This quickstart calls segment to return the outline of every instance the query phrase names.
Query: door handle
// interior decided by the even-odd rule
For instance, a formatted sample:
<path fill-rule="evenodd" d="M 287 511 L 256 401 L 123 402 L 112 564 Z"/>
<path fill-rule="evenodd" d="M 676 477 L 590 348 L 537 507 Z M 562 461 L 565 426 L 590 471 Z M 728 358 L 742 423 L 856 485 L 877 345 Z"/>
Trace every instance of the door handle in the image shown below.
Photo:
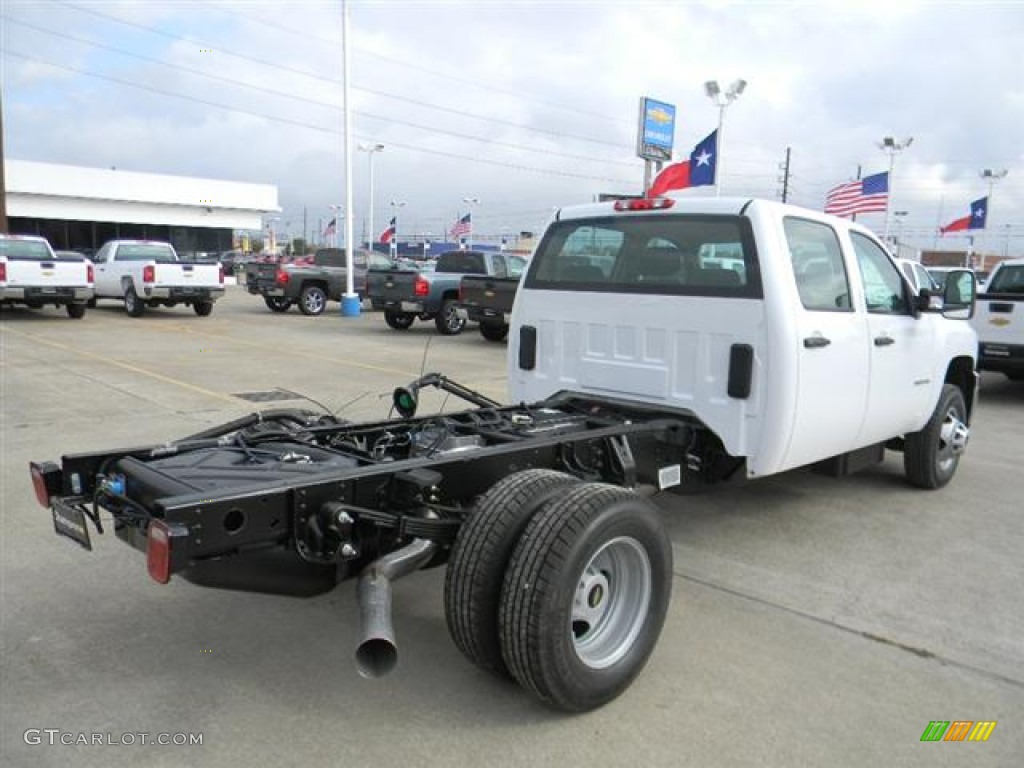
<path fill-rule="evenodd" d="M 888 336 L 880 336 L 874 338 L 874 345 L 880 347 L 892 345 L 896 342 L 892 337 Z"/>
<path fill-rule="evenodd" d="M 812 336 L 804 338 L 803 343 L 804 347 L 809 349 L 826 347 L 831 343 L 830 339 L 822 336 Z"/>

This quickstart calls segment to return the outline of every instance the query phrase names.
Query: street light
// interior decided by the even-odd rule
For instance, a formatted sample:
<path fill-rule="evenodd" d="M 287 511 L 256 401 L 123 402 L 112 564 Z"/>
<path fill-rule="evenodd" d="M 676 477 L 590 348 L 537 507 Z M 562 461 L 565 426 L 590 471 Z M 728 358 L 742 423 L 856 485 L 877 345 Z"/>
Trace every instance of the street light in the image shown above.
<path fill-rule="evenodd" d="M 369 217 L 368 226 L 369 230 L 370 250 L 373 251 L 374 226 L 373 222 L 374 206 L 374 154 L 384 150 L 384 145 L 381 143 L 360 143 L 357 147 L 359 151 L 367 152 L 369 157 Z"/>
<path fill-rule="evenodd" d="M 463 197 L 462 201 L 470 205 L 481 205 L 481 200 L 477 197 Z M 470 218 L 470 226 L 467 241 L 467 245 L 468 249 L 472 249 L 473 226 L 472 215 Z"/>
<path fill-rule="evenodd" d="M 877 142 L 877 146 L 889 156 L 888 185 L 888 194 L 886 200 L 883 240 L 887 240 L 889 231 L 890 207 L 890 202 L 892 198 L 893 186 L 893 172 L 895 156 L 910 146 L 913 141 L 913 137 L 908 137 L 901 141 L 898 141 L 890 136 L 885 136 L 881 142 Z"/>
<path fill-rule="evenodd" d="M 266 226 L 270 236 L 269 238 L 270 242 L 268 253 L 271 253 L 276 250 L 276 233 L 274 224 L 280 221 L 280 217 L 272 216 L 270 217 L 266 217 Z"/>
<path fill-rule="evenodd" d="M 897 231 L 895 237 L 894 243 L 897 257 L 899 257 L 899 251 L 902 235 L 903 219 L 907 216 L 909 212 L 905 210 L 899 210 L 892 213 L 897 219 Z"/>
<path fill-rule="evenodd" d="M 716 136 L 717 152 L 718 156 L 715 160 L 715 182 L 716 196 L 720 196 L 721 190 L 722 168 L 723 126 L 725 109 L 735 101 L 745 90 L 747 83 L 744 79 L 736 79 L 723 94 L 717 80 L 706 81 L 704 85 L 706 95 L 715 103 L 719 110 L 719 118 Z"/>

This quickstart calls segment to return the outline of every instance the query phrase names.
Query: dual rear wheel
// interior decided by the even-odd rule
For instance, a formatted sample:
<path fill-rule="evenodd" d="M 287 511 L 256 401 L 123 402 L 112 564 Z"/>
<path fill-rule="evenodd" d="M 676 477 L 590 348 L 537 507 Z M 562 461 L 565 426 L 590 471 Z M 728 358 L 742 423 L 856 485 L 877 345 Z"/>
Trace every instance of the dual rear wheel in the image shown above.
<path fill-rule="evenodd" d="M 500 676 L 509 677 L 554 707 L 568 711 L 586 711 L 601 706 L 621 694 L 643 668 L 660 635 L 671 593 L 672 550 L 654 506 L 631 491 L 602 483 L 585 483 L 565 473 L 536 469 L 510 475 L 487 492 L 460 531 L 446 573 L 445 602 L 447 623 L 456 645 L 476 665 Z"/>

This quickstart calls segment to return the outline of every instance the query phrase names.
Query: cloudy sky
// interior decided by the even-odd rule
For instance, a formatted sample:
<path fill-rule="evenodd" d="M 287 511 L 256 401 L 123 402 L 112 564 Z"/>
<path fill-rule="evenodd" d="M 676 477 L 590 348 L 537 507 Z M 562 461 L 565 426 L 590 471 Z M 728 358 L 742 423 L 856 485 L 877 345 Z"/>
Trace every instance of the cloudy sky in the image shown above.
<path fill-rule="evenodd" d="M 905 240 L 927 248 L 936 243 L 936 226 L 967 214 L 970 202 L 987 192 L 981 169 L 1010 171 L 995 188 L 987 232 L 975 245 L 986 250 L 1024 254 L 1024 3 L 879 0 L 796 2 L 684 2 L 357 1 L 351 0 L 352 100 L 355 140 L 386 145 L 375 157 L 375 229 L 381 230 L 392 200 L 401 201 L 399 233 L 441 233 L 474 196 L 475 230 L 482 235 L 538 229 L 555 206 L 588 201 L 598 192 L 638 192 L 644 164 L 635 157 L 637 100 L 646 95 L 677 105 L 676 155 L 683 156 L 717 125 L 718 111 L 702 90 L 705 80 L 748 80 L 747 91 L 724 113 L 724 193 L 776 198 L 782 190 L 780 164 L 791 147 L 790 201 L 820 210 L 827 189 L 856 176 L 886 170 L 889 158 L 875 146 L 884 136 L 913 137 L 913 144 L 896 158 L 892 210 L 908 211 L 899 224 Z M 323 225 L 344 196 L 341 1 L 213 0 L 209 2 L 58 0 L 0 0 L 5 154 L 19 159 L 276 184 L 291 231 L 299 235 L 305 205 L 309 230 Z M 356 153 L 354 210 L 358 229 L 367 216 L 368 154 Z M 939 245 L 964 247 L 964 237 L 948 236 Z M 881 231 L 881 213 L 861 218 Z"/>

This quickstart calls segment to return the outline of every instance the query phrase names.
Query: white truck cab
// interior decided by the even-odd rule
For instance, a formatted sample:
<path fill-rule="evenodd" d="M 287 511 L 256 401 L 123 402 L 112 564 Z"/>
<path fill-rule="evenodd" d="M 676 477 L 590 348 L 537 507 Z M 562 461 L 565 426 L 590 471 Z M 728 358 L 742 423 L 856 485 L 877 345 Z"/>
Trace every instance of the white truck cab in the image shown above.
<path fill-rule="evenodd" d="M 748 477 L 764 476 L 829 459 L 879 460 L 885 447 L 904 449 L 908 477 L 917 485 L 937 488 L 950 480 L 967 439 L 967 426 L 976 388 L 977 337 L 967 321 L 973 310 L 973 276 L 964 271 L 949 283 L 944 306 L 916 293 L 884 246 L 869 229 L 839 218 L 777 202 L 744 198 L 677 198 L 672 196 L 561 208 L 540 241 L 516 298 L 509 344 L 509 384 L 512 401 L 534 402 L 563 390 L 612 396 L 695 417 L 718 438 L 728 455 L 743 460 Z"/>

